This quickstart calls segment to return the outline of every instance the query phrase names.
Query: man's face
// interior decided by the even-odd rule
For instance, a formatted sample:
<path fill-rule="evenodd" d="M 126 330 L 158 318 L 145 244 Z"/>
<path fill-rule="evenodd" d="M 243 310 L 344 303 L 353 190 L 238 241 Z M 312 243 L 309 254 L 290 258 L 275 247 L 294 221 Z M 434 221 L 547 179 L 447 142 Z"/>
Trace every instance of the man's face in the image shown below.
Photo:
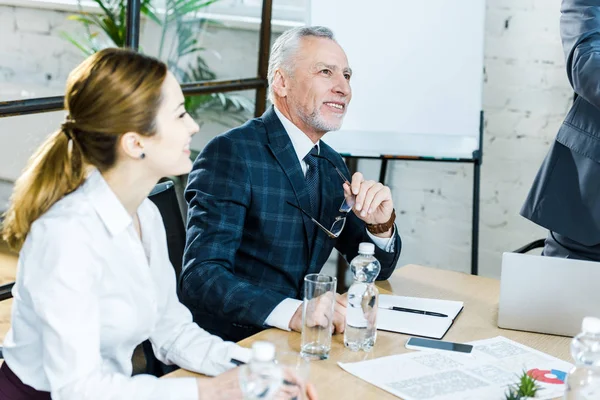
<path fill-rule="evenodd" d="M 300 45 L 296 53 L 286 92 L 286 99 L 293 120 L 306 133 L 314 133 L 321 135 L 327 132 L 340 129 L 348 105 L 351 99 L 351 89 L 350 84 L 351 70 L 348 65 L 348 61 L 344 51 L 335 41 L 326 38 L 306 37 L 300 40 Z"/>

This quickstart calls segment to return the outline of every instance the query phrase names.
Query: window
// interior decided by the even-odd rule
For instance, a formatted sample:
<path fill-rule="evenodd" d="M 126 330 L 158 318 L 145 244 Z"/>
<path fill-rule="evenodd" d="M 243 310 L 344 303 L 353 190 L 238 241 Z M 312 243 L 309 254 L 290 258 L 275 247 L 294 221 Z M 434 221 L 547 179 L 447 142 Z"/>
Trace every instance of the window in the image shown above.
<path fill-rule="evenodd" d="M 242 17 L 256 19 L 257 24 L 260 23 L 262 4 L 262 0 L 219 0 L 211 5 L 208 12 L 216 16 L 231 17 Z M 0 4 L 16 6 L 35 7 L 68 11 L 76 11 L 80 6 L 85 11 L 92 11 L 98 7 L 94 1 L 90 0 L 0 0 Z M 295 22 L 301 23 L 305 20 L 307 4 L 309 0 L 273 0 L 273 20 Z M 153 5 L 159 10 L 163 9 L 167 0 L 154 0 Z"/>

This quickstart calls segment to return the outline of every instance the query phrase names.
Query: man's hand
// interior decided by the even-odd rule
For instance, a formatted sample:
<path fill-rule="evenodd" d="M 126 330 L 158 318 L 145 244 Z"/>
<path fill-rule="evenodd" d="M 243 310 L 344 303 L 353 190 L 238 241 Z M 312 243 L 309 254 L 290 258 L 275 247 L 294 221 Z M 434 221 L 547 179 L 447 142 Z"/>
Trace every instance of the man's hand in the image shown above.
<path fill-rule="evenodd" d="M 365 181 L 363 175 L 358 172 L 353 175 L 351 184 L 345 183 L 343 185 L 345 198 L 348 199 L 355 197 L 353 209 L 356 216 L 368 224 L 379 224 L 387 222 L 391 218 L 394 207 L 390 189 L 382 184 L 371 180 Z M 392 228 L 387 232 L 376 236 L 391 237 Z"/>
<path fill-rule="evenodd" d="M 308 326 L 318 326 L 327 327 L 330 323 L 328 313 L 334 300 L 330 292 L 314 299 L 309 302 L 309 318 L 307 322 Z M 333 315 L 333 322 L 332 327 L 333 333 L 343 333 L 345 328 L 345 322 L 347 302 L 347 294 L 342 295 L 336 294 L 335 299 Z M 302 328 L 302 306 L 299 306 L 293 316 L 289 325 L 290 329 L 294 331 L 301 332 Z"/>

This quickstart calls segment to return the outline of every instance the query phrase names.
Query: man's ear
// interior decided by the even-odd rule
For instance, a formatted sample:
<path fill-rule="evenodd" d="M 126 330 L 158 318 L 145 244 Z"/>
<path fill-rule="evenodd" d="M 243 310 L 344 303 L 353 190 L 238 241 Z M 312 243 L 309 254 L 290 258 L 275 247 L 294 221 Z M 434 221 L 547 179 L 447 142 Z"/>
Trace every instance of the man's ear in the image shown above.
<path fill-rule="evenodd" d="M 281 69 L 277 69 L 275 72 L 273 81 L 272 85 L 273 93 L 280 97 L 286 97 L 289 85 L 289 79 L 287 75 Z"/>
<path fill-rule="evenodd" d="M 120 140 L 119 145 L 124 154 L 132 158 L 143 159 L 145 156 L 143 141 L 143 137 L 137 133 L 133 132 L 127 132 L 121 136 Z"/>

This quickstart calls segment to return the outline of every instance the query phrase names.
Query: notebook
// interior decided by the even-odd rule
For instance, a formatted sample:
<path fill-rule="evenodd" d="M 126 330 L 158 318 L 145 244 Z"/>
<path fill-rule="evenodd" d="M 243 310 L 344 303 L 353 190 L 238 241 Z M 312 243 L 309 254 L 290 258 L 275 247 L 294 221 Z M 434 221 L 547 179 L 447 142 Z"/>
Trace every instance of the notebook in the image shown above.
<path fill-rule="evenodd" d="M 379 309 L 377 319 L 377 330 L 383 330 L 436 339 L 442 339 L 452 324 L 454 320 L 464 307 L 463 302 L 423 298 L 388 295 L 379 295 Z M 401 311 L 387 310 L 393 306 L 418 310 L 422 310 L 444 314 L 448 315 L 448 317 L 440 317 Z"/>

